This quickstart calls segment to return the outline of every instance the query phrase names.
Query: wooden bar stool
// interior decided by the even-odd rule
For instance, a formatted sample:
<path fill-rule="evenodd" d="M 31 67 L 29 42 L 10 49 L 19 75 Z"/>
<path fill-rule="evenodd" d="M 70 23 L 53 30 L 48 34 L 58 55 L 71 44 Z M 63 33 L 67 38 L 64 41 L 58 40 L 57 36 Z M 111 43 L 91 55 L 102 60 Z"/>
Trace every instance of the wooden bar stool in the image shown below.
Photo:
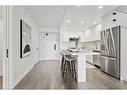
<path fill-rule="evenodd" d="M 64 61 L 65 61 L 64 56 L 61 52 L 62 59 L 61 60 L 61 71 L 63 71 Z"/>
<path fill-rule="evenodd" d="M 63 75 L 64 79 L 67 78 L 68 78 L 69 74 L 70 73 L 75 80 L 77 80 L 76 75 L 76 71 L 75 64 L 76 66 L 75 62 L 76 64 L 76 60 L 73 56 L 72 58 L 71 55 L 65 55 L 64 58 L 65 58 L 65 62 L 63 70 L 64 70 L 64 74 Z"/>
<path fill-rule="evenodd" d="M 64 55 L 63 67 L 62 71 L 63 73 L 63 77 L 64 79 L 68 78 L 70 71 L 70 65 L 67 58 L 68 57 L 71 55 Z"/>

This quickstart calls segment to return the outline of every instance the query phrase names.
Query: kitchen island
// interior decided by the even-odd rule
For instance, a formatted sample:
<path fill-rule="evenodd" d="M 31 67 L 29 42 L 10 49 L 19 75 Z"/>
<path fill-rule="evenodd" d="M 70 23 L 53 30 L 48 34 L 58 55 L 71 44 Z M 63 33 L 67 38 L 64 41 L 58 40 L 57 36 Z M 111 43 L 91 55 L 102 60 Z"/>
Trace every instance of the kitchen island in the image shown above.
<path fill-rule="evenodd" d="M 86 56 L 89 55 L 98 55 L 99 53 L 94 52 L 90 51 L 82 50 L 75 51 L 77 50 L 72 51 L 74 50 L 70 51 L 66 50 L 62 50 L 62 52 L 64 55 L 69 54 L 77 57 L 77 81 L 80 82 L 86 82 Z"/>

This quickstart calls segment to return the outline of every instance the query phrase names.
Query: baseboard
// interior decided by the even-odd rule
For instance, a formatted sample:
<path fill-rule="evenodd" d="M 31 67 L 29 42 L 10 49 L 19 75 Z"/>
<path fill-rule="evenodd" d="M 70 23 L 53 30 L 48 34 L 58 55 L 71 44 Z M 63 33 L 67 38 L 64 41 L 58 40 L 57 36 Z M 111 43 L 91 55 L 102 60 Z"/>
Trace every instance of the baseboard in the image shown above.
<path fill-rule="evenodd" d="M 29 69 L 16 79 L 15 83 L 13 87 L 14 89 L 16 85 L 28 74 L 32 69 L 35 65 L 36 63 L 32 65 Z M 37 61 L 37 63 L 38 63 L 38 62 Z"/>

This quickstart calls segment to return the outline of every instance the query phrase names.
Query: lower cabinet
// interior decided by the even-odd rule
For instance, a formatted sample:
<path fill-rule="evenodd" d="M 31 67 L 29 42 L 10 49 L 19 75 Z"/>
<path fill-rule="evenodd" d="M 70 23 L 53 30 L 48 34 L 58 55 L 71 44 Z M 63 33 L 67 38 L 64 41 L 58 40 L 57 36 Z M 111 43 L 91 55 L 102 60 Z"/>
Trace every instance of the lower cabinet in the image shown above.
<path fill-rule="evenodd" d="M 89 63 L 93 64 L 94 66 L 93 61 L 93 55 L 87 55 L 86 57 L 86 61 Z"/>
<path fill-rule="evenodd" d="M 93 55 L 93 64 L 100 67 L 100 61 L 101 59 L 100 54 L 98 55 Z"/>

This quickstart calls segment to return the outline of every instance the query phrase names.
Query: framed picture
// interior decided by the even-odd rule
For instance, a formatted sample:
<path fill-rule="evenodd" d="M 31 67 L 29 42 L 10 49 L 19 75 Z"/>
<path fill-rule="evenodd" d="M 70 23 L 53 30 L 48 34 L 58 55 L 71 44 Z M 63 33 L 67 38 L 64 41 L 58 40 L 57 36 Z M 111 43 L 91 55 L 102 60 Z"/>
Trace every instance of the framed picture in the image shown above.
<path fill-rule="evenodd" d="M 22 58 L 30 55 L 31 53 L 31 27 L 27 24 L 21 19 L 20 22 L 20 58 Z"/>

